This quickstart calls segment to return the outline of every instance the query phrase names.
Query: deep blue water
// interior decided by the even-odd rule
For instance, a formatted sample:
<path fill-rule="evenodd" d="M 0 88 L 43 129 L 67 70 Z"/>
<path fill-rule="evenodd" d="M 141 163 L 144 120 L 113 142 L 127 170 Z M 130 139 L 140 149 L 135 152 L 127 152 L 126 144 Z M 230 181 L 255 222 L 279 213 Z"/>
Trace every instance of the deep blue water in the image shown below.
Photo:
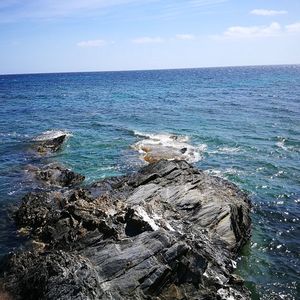
<path fill-rule="evenodd" d="M 300 167 L 300 66 L 263 66 L 259 67 L 245 67 L 124 72 L 78 73 L 0 76 L 0 254 L 6 253 L 20 246 L 21 241 L 16 235 L 14 226 L 7 215 L 9 206 L 19 201 L 29 187 L 24 178 L 24 168 L 38 160 L 28 151 L 31 139 L 41 132 L 52 129 L 64 129 L 72 134 L 63 150 L 49 159 L 57 160 L 87 176 L 87 181 L 126 173 L 136 169 L 141 162 L 130 146 L 142 139 L 133 132 L 178 134 L 191 137 L 189 143 L 202 150 L 202 159 L 195 164 L 210 173 L 228 178 L 250 193 L 253 204 L 253 234 L 251 242 L 245 248 L 239 263 L 238 272 L 245 278 L 253 293 L 253 299 L 300 299 L 299 269 Z"/>

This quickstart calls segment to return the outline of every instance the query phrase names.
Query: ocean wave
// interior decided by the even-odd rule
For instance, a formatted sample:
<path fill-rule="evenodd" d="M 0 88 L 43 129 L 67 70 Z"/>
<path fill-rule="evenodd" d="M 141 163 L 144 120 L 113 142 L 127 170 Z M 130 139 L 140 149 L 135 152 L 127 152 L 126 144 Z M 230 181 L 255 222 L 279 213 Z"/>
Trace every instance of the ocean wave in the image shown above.
<path fill-rule="evenodd" d="M 241 152 L 241 148 L 239 147 L 233 147 L 225 146 L 223 147 L 219 147 L 215 150 L 210 151 L 209 153 L 212 154 L 229 154 L 234 153 Z"/>
<path fill-rule="evenodd" d="M 285 144 L 286 139 L 285 138 L 281 138 L 280 136 L 278 143 L 277 141 L 276 144 L 277 147 L 282 149 L 286 151 L 287 150 L 288 150 L 287 146 Z"/>
<path fill-rule="evenodd" d="M 134 131 L 134 135 L 140 137 L 144 138 L 131 146 L 141 154 L 140 158 L 145 161 L 150 163 L 162 159 L 172 160 L 177 159 L 183 159 L 191 163 L 194 163 L 202 159 L 203 153 L 207 147 L 205 144 L 194 146 L 189 143 L 189 137 L 182 135 L 177 135 L 166 133 L 160 133 L 156 134 L 152 133 L 147 133 L 136 131 Z"/>
<path fill-rule="evenodd" d="M 217 150 L 219 150 L 219 152 L 224 153 L 234 153 L 239 152 L 242 150 L 238 147 L 221 147 Z"/>
<path fill-rule="evenodd" d="M 226 175 L 238 175 L 242 172 L 238 170 L 233 168 L 227 168 L 223 170 L 215 169 L 208 169 L 204 171 L 207 174 L 214 176 L 220 177 L 224 179 L 226 179 Z"/>
<path fill-rule="evenodd" d="M 15 132 L 10 132 L 6 133 L 4 132 L 0 132 L 0 137 L 11 137 L 16 138 L 14 137 L 26 138 L 30 136 L 26 134 L 22 134 Z"/>
<path fill-rule="evenodd" d="M 294 140 L 285 138 L 285 137 L 278 136 L 277 139 L 276 146 L 281 149 L 285 151 L 300 152 L 300 148 L 299 143 L 300 145 L 299 141 Z"/>

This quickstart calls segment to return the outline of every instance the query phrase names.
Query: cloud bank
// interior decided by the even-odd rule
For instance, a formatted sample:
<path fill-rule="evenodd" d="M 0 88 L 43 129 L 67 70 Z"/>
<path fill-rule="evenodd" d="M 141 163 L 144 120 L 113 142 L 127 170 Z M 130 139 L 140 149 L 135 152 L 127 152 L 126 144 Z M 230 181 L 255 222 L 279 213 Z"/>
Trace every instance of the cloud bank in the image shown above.
<path fill-rule="evenodd" d="M 265 37 L 263 38 L 283 36 L 300 33 L 300 22 L 290 24 L 283 26 L 277 22 L 273 22 L 269 25 L 261 26 L 233 26 L 226 29 L 223 33 L 224 34 L 212 36 L 213 39 L 223 40 L 230 39 L 237 39 L 256 38 L 260 38 Z"/>
<path fill-rule="evenodd" d="M 286 30 L 290 33 L 300 33 L 300 22 L 296 22 L 298 23 L 295 23 L 288 25 L 285 26 Z"/>
<path fill-rule="evenodd" d="M 272 22 L 270 25 L 266 26 L 248 26 L 250 27 L 236 26 L 230 27 L 223 33 L 223 37 L 228 38 L 236 38 L 263 37 L 267 37 L 279 35 L 281 32 L 281 26 L 280 24 L 276 22 Z"/>

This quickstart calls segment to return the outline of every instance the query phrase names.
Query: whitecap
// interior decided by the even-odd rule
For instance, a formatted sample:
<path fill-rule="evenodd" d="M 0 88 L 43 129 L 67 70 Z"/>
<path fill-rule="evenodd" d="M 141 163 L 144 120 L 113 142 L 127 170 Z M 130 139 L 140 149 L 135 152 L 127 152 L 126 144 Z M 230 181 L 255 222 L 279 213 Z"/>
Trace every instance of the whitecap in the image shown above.
<path fill-rule="evenodd" d="M 240 148 L 238 147 L 220 147 L 217 152 L 222 153 L 233 153 L 240 152 Z"/>
<path fill-rule="evenodd" d="M 194 146 L 189 143 L 189 137 L 182 135 L 177 135 L 166 133 L 160 133 L 156 134 L 152 133 L 146 133 L 137 131 L 133 131 L 136 136 L 145 138 L 135 143 L 132 147 L 141 154 L 140 158 L 147 162 L 153 162 L 162 159 L 172 160 L 177 159 L 182 159 L 192 163 L 196 162 L 202 159 L 203 153 L 207 147 L 204 143 L 197 146 Z"/>
<path fill-rule="evenodd" d="M 282 149 L 286 151 L 287 150 L 289 149 L 285 146 L 285 139 L 281 139 L 283 140 L 278 141 L 276 144 L 277 147 Z"/>
<path fill-rule="evenodd" d="M 216 176 L 221 178 L 226 179 L 226 175 L 237 175 L 243 172 L 233 168 L 227 168 L 223 170 L 213 169 L 208 169 L 204 171 L 207 174 L 214 176 Z"/>
<path fill-rule="evenodd" d="M 25 137 L 25 138 L 29 136 L 26 134 L 22 134 L 15 132 L 10 132 L 6 133 L 4 132 L 0 132 L 0 136 L 3 137 L 15 137 L 13 138 L 18 137 Z"/>
<path fill-rule="evenodd" d="M 51 140 L 59 137 L 65 135 L 68 137 L 72 134 L 64 130 L 49 130 L 44 132 L 40 135 L 34 138 L 33 140 L 39 142 L 45 141 L 47 140 Z"/>
<path fill-rule="evenodd" d="M 101 167 L 97 170 L 102 171 L 106 171 L 115 170 L 118 168 L 115 166 L 103 166 L 105 167 Z"/>
<path fill-rule="evenodd" d="M 220 170 L 214 169 L 208 169 L 204 171 L 205 173 L 210 175 L 215 176 L 222 177 L 222 172 Z"/>

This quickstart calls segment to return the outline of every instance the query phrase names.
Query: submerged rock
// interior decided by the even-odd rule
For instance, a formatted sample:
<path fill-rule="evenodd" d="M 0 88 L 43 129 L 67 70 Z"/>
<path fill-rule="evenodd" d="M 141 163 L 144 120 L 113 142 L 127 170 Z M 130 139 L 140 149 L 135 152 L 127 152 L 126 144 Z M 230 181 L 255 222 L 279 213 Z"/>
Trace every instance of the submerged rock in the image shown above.
<path fill-rule="evenodd" d="M 148 165 L 132 175 L 99 181 L 87 187 L 50 192 L 31 193 L 26 196 L 15 216 L 18 228 L 27 227 L 33 240 L 46 246 L 40 248 L 13 254 L 8 260 L 2 280 L 3 288 L 17 299 L 221 299 L 250 299 L 249 292 L 244 288 L 242 280 L 231 274 L 235 265 L 234 260 L 240 249 L 248 240 L 250 233 L 250 204 L 247 196 L 234 185 L 222 179 L 208 175 L 184 161 L 161 161 Z"/>
<path fill-rule="evenodd" d="M 137 150 L 141 154 L 140 158 L 148 163 L 152 163 L 157 162 L 161 160 L 185 160 L 189 162 L 196 162 L 200 160 L 202 155 L 202 151 L 205 149 L 205 145 L 201 145 L 197 147 L 190 145 L 188 136 L 180 136 L 168 134 L 157 134 L 135 133 L 137 136 L 145 138 L 132 145 L 133 149 Z"/>

